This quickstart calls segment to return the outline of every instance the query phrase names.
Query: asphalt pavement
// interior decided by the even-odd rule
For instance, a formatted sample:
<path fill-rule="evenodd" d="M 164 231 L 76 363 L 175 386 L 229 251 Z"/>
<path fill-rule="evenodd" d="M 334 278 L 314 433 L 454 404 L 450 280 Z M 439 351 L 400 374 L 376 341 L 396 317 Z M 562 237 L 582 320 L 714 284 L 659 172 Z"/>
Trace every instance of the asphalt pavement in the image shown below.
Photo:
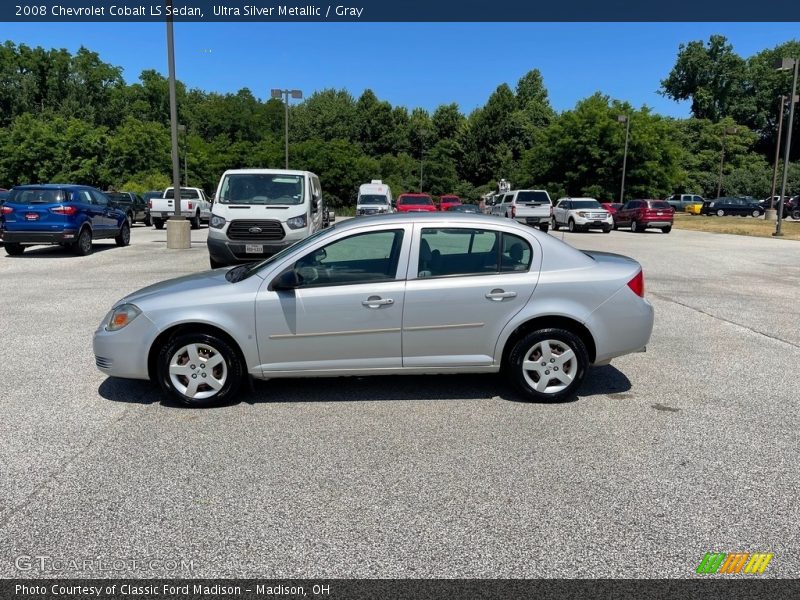
<path fill-rule="evenodd" d="M 94 367 L 91 334 L 115 300 L 150 283 L 207 268 L 206 228 L 192 232 L 191 250 L 166 250 L 166 232 L 136 225 L 129 248 L 99 241 L 92 256 L 78 258 L 58 248 L 38 248 L 14 258 L 0 254 L 2 373 L 0 392 L 0 577 L 471 577 L 691 577 L 706 551 L 772 552 L 775 556 L 762 577 L 797 577 L 800 569 L 797 491 L 800 487 L 796 374 L 800 358 L 800 313 L 796 296 L 800 281 L 800 242 L 680 231 L 553 234 L 580 248 L 606 250 L 631 255 L 644 265 L 648 297 L 656 309 L 655 329 L 647 353 L 619 358 L 609 366 L 592 369 L 576 401 L 552 405 L 524 403 L 499 376 L 448 376 L 259 381 L 237 404 L 206 410 L 183 409 L 165 400 L 152 384 L 107 378 Z"/>

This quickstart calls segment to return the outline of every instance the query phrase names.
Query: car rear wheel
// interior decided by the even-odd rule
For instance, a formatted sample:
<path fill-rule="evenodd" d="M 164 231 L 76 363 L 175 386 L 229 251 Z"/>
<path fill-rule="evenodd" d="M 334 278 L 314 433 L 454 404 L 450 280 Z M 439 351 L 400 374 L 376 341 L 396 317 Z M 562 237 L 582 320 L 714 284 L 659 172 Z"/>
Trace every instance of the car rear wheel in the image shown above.
<path fill-rule="evenodd" d="M 793 219 L 800 220 L 800 209 L 796 209 L 791 212 L 791 216 Z"/>
<path fill-rule="evenodd" d="M 88 227 L 84 227 L 81 231 L 73 247 L 74 252 L 79 256 L 86 256 L 92 253 L 92 234 Z"/>
<path fill-rule="evenodd" d="M 8 255 L 13 256 L 18 256 L 24 253 L 25 248 L 22 244 L 12 243 L 5 243 L 5 249 Z"/>
<path fill-rule="evenodd" d="M 551 227 L 554 231 L 558 231 L 559 229 L 559 225 L 556 220 L 555 217 L 552 217 L 551 220 Z"/>
<path fill-rule="evenodd" d="M 130 243 L 130 226 L 128 222 L 123 222 L 122 226 L 119 233 L 115 238 L 116 246 L 128 246 Z"/>
<path fill-rule="evenodd" d="M 761 216 L 761 214 L 759 210 L 753 210 L 751 214 L 752 217 L 757 218 Z"/>
<path fill-rule="evenodd" d="M 721 217 L 725 215 L 725 211 L 722 209 L 720 209 L 716 211 L 717 216 Z"/>
<path fill-rule="evenodd" d="M 148 227 L 152 225 L 152 220 L 149 214 L 147 214 L 143 220 L 142 222 L 143 224 L 144 225 Z"/>
<path fill-rule="evenodd" d="M 191 229 L 195 230 L 200 228 L 200 216 L 199 212 L 197 212 L 194 217 L 190 219 L 190 223 Z"/>
<path fill-rule="evenodd" d="M 578 335 L 563 329 L 549 328 L 532 332 L 518 341 L 509 355 L 509 361 L 512 377 L 516 385 L 529 399 L 542 402 L 557 402 L 572 398 L 585 377 L 589 362 L 585 345 Z"/>
<path fill-rule="evenodd" d="M 539 227 L 542 232 L 547 233 L 549 229 L 549 223 L 541 223 L 540 225 L 539 223 Z"/>
<path fill-rule="evenodd" d="M 154 219 L 153 222 L 154 227 L 158 230 L 162 230 L 164 227 L 164 220 L 160 219 Z"/>
<path fill-rule="evenodd" d="M 242 362 L 237 353 L 226 341 L 216 336 L 207 334 L 185 334 L 172 337 L 161 349 L 158 359 L 158 377 L 160 385 L 165 392 L 182 403 L 194 407 L 205 407 L 221 403 L 235 396 L 241 384 L 244 374 Z"/>
<path fill-rule="evenodd" d="M 630 226 L 630 231 L 636 233 L 641 231 L 636 220 L 632 220 Z"/>
<path fill-rule="evenodd" d="M 671 225 L 662 228 L 662 232 L 666 234 L 670 233 L 672 229 L 672 227 Z"/>

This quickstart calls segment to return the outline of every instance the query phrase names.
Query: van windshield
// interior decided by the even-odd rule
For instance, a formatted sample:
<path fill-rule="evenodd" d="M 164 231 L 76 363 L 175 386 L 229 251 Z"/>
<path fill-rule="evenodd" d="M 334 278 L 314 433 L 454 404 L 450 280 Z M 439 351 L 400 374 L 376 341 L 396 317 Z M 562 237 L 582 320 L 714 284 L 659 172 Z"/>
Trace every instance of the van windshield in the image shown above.
<path fill-rule="evenodd" d="M 358 199 L 358 204 L 369 205 L 383 205 L 388 203 L 387 197 L 383 195 L 361 195 Z"/>
<path fill-rule="evenodd" d="M 303 204 L 303 175 L 297 175 L 250 173 L 228 174 L 223 179 L 219 195 L 218 202 L 222 204 L 243 204 L 281 206 Z"/>

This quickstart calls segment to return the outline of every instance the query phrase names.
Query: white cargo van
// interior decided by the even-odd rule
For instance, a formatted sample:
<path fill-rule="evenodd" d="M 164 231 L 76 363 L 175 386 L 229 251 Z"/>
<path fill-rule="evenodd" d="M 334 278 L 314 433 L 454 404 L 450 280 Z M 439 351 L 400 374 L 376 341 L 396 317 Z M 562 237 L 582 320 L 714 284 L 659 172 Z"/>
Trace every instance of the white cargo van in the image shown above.
<path fill-rule="evenodd" d="M 226 171 L 222 176 L 217 189 L 211 215 L 207 244 L 211 268 L 263 259 L 318 231 L 323 228 L 323 207 L 321 187 L 317 175 L 306 171 L 267 169 L 238 169 Z"/>
<path fill-rule="evenodd" d="M 390 213 L 394 212 L 392 195 L 390 187 L 379 180 L 372 180 L 371 183 L 362 184 L 359 188 L 356 210 L 356 215 L 371 215 L 383 213 Z"/>

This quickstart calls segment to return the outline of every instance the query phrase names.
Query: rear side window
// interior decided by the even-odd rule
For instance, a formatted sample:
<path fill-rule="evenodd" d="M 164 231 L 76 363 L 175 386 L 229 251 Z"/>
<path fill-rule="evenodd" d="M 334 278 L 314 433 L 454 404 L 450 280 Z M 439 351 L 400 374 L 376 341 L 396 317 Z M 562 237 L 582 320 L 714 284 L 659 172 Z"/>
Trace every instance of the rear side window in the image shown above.
<path fill-rule="evenodd" d="M 492 274 L 500 272 L 519 271 L 528 271 L 532 258 L 532 250 L 530 244 L 519 236 L 490 230 L 465 228 L 424 228 L 421 235 L 418 262 L 418 277 L 423 278 L 432 277 Z"/>

